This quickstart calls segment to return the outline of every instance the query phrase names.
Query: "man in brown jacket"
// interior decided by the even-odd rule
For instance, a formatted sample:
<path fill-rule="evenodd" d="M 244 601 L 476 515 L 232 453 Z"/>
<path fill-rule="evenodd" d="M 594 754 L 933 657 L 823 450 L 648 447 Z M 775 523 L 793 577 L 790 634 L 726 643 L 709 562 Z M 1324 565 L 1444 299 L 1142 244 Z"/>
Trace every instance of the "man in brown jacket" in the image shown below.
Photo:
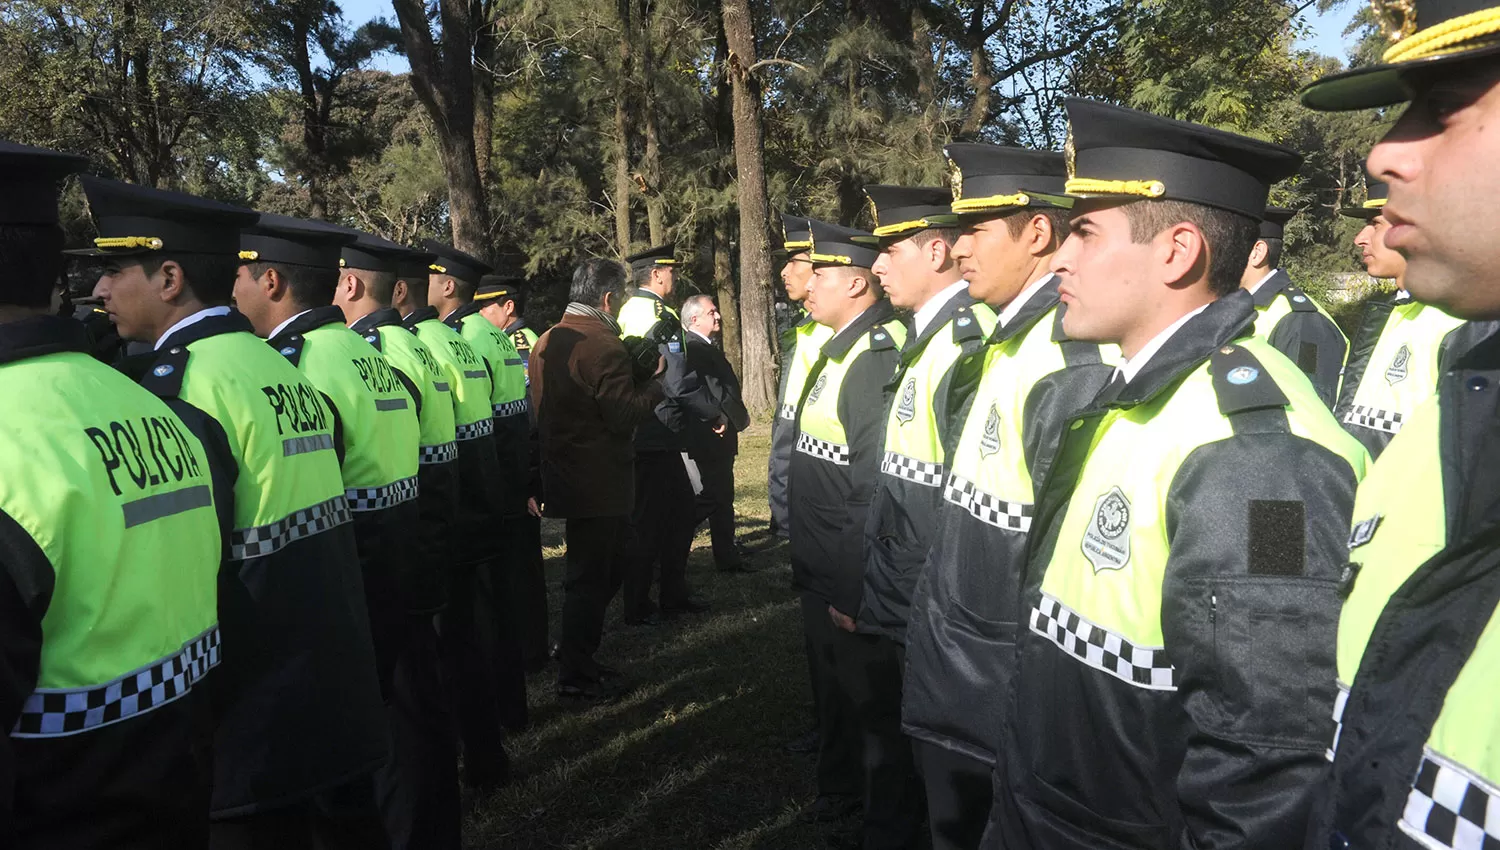
<path fill-rule="evenodd" d="M 639 380 L 612 313 L 625 283 L 624 268 L 613 262 L 595 258 L 584 261 L 574 272 L 568 307 L 560 322 L 540 337 L 531 353 L 529 373 L 540 441 L 542 490 L 546 516 L 566 519 L 567 568 L 558 655 L 558 695 L 564 699 L 597 700 L 610 694 L 600 681 L 613 673 L 594 661 L 608 604 L 619 589 L 632 544 L 630 518 L 635 497 L 633 431 L 665 397 L 657 375 Z"/>

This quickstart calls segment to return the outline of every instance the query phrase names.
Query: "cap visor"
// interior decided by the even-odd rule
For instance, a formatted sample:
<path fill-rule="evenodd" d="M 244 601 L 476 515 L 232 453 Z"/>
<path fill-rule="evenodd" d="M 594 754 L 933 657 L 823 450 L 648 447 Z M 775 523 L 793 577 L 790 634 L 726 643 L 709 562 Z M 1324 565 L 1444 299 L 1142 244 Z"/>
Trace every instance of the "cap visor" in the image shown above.
<path fill-rule="evenodd" d="M 63 254 L 72 256 L 85 257 L 128 256 L 142 255 L 156 252 L 149 248 L 127 249 L 80 248 L 76 249 L 63 250 Z"/>
<path fill-rule="evenodd" d="M 1368 221 L 1373 219 L 1382 213 L 1382 208 L 1346 207 L 1338 210 L 1339 215 L 1351 218 L 1360 219 Z"/>
<path fill-rule="evenodd" d="M 1500 54 L 1500 44 L 1432 58 L 1389 64 L 1379 64 L 1350 70 L 1317 80 L 1302 91 L 1300 98 L 1304 106 L 1317 111 L 1349 111 L 1387 106 L 1410 100 L 1414 93 L 1410 80 L 1410 75 Z"/>

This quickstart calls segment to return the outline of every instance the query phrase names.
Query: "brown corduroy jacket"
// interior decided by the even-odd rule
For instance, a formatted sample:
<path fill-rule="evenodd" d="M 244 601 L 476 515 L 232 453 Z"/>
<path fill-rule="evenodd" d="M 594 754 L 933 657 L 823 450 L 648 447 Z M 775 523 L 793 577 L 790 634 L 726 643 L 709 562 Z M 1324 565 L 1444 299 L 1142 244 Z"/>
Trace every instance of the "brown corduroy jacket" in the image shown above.
<path fill-rule="evenodd" d="M 560 322 L 541 336 L 531 351 L 529 368 L 531 400 L 536 413 L 541 456 L 540 467 L 545 512 L 548 517 L 573 518 L 629 515 L 634 507 L 634 430 L 664 398 L 659 381 L 636 382 L 627 350 L 616 333 L 598 318 L 565 313 Z"/>

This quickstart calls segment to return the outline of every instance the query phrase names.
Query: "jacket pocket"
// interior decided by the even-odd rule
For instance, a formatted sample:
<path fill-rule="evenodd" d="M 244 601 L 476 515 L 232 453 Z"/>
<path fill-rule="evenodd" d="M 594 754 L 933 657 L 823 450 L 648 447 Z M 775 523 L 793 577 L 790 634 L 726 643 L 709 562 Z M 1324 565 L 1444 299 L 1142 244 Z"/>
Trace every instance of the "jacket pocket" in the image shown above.
<path fill-rule="evenodd" d="M 1033 774 L 1025 794 L 1019 794 L 1017 802 L 1035 845 L 1053 850 L 1161 850 L 1174 846 L 1167 828 L 1159 824 L 1145 824 L 1113 819 L 1101 815 Z"/>

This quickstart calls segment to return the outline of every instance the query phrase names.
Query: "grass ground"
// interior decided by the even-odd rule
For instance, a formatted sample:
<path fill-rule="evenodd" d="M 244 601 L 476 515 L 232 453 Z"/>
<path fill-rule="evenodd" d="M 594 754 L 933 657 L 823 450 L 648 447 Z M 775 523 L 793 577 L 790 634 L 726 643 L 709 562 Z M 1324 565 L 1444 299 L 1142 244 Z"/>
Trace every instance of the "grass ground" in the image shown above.
<path fill-rule="evenodd" d="M 694 544 L 688 579 L 696 594 L 712 603 L 713 612 L 647 629 L 630 629 L 621 624 L 618 598 L 610 610 L 600 660 L 623 671 L 637 687 L 625 701 L 584 711 L 562 710 L 554 698 L 551 672 L 530 679 L 531 729 L 510 739 L 509 749 L 523 780 L 471 803 L 464 830 L 469 848 L 705 848 L 775 850 L 825 847 L 828 828 L 797 823 L 795 812 L 813 796 L 813 760 L 781 749 L 811 724 L 810 701 L 797 600 L 791 589 L 785 543 L 767 533 L 766 465 L 769 428 L 761 426 L 741 436 L 736 509 L 741 540 L 752 549 L 759 572 L 747 575 L 715 573 L 705 528 Z M 551 619 L 555 627 L 560 608 L 563 555 L 560 523 L 544 523 Z"/>

